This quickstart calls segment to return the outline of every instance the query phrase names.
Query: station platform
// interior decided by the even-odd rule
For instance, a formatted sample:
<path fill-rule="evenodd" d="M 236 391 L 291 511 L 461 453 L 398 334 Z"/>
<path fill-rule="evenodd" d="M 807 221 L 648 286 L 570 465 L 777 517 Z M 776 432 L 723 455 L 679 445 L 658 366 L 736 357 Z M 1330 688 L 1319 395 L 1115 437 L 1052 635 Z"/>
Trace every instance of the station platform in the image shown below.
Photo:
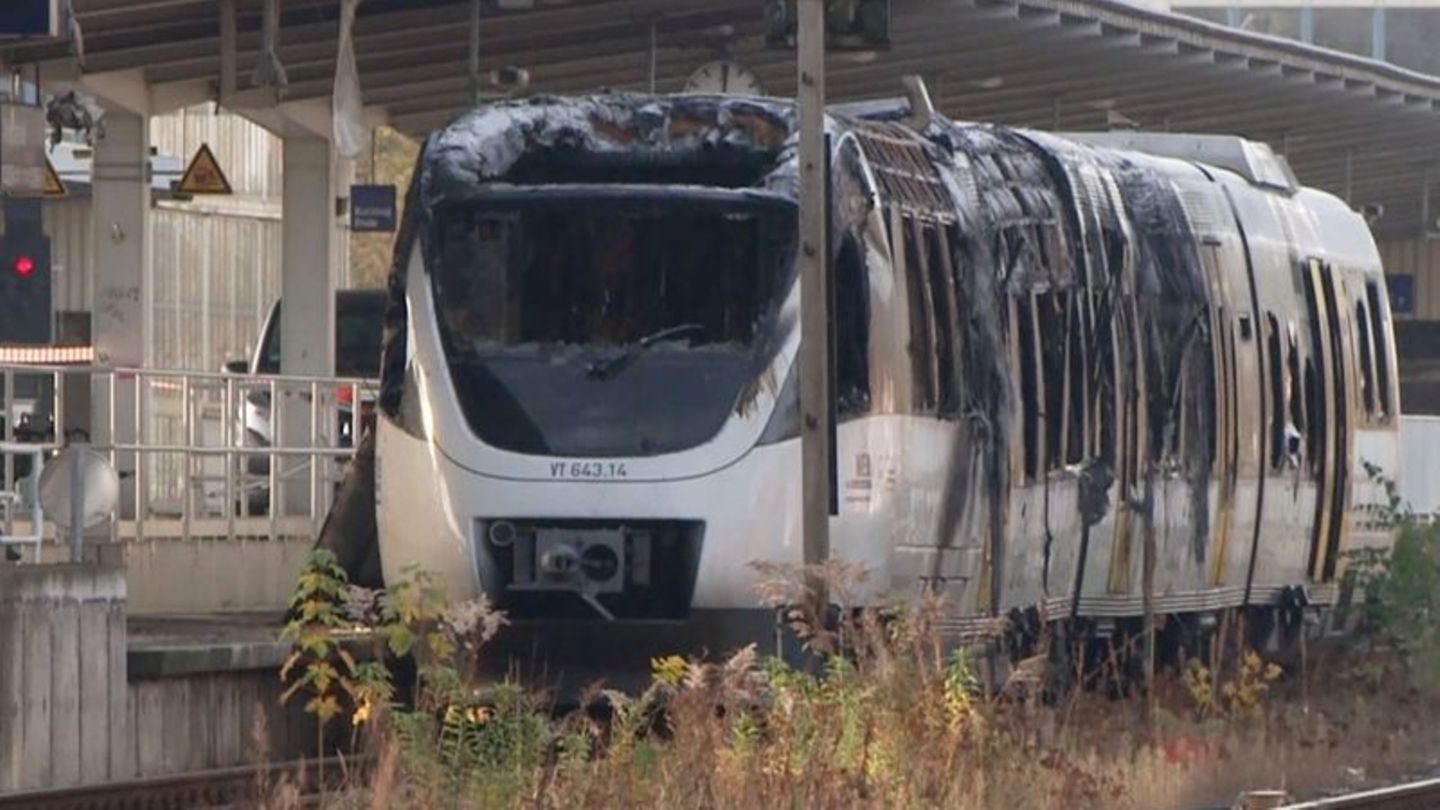
<path fill-rule="evenodd" d="M 183 676 L 195 674 L 279 669 L 290 649 L 289 643 L 280 640 L 285 615 L 274 612 L 252 612 L 247 613 L 221 613 L 130 617 L 127 621 L 126 658 L 128 676 L 133 679 Z"/>

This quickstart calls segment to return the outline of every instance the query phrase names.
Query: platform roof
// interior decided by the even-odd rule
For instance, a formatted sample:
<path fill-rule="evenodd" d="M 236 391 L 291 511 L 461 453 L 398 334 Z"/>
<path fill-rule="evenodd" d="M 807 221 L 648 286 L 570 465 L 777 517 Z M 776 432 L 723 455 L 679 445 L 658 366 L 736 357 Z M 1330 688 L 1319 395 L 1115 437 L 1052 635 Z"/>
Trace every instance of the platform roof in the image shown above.
<path fill-rule="evenodd" d="M 1383 203 L 1380 232 L 1410 236 L 1422 230 L 1422 192 L 1429 169 L 1440 159 L 1440 80 L 1371 60 L 1109 0 L 894 0 L 893 46 L 883 51 L 831 55 L 828 71 L 829 97 L 837 101 L 896 95 L 902 74 L 926 76 L 940 107 L 952 117 L 1067 130 L 1103 128 L 1126 119 L 1145 129 L 1234 133 L 1267 141 L 1287 156 L 1302 181 L 1348 197 L 1354 204 Z M 701 63 L 724 55 L 755 71 L 768 94 L 789 95 L 794 87 L 794 53 L 765 47 L 760 0 L 537 0 L 531 10 L 503 11 L 487 1 L 482 17 L 481 60 L 485 70 L 509 64 L 529 69 L 532 91 L 649 90 L 653 29 L 655 89 L 674 92 Z M 42 78 L 78 77 L 99 92 L 142 81 L 151 112 L 220 95 L 222 0 L 73 0 L 83 39 L 83 61 L 70 43 L 13 45 L 0 51 L 13 64 L 41 64 Z M 418 135 L 441 124 L 469 104 L 467 69 L 470 0 L 364 0 L 356 24 L 356 49 L 366 104 L 377 119 Z M 279 55 L 289 78 L 280 98 L 250 85 L 261 42 L 263 0 L 236 0 L 237 88 L 231 104 L 266 123 L 265 108 L 327 110 L 337 47 L 338 0 L 283 0 Z"/>

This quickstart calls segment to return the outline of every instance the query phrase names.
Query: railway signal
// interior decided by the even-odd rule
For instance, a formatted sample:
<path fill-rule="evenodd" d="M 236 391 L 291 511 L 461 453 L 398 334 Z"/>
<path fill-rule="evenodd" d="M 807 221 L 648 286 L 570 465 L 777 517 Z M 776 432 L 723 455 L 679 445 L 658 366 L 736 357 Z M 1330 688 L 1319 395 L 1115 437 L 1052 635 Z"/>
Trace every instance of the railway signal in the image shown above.
<path fill-rule="evenodd" d="M 49 344 L 52 339 L 50 239 L 35 229 L 18 229 L 11 227 L 0 243 L 0 344 Z"/>

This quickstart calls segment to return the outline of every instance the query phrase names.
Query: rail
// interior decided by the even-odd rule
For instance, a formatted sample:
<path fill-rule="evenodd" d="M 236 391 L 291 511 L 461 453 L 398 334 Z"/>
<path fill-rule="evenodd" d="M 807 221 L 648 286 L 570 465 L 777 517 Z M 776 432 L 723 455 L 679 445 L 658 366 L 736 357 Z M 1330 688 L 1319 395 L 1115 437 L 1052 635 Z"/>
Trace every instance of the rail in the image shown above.
<path fill-rule="evenodd" d="M 0 365 L 0 457 L 3 467 L 0 489 L 16 502 L 21 481 L 38 479 L 31 468 L 43 464 L 73 439 L 83 441 L 108 458 L 121 477 L 121 502 L 110 524 L 110 539 L 280 538 L 315 534 L 327 513 L 337 485 L 371 417 L 377 382 L 368 379 L 287 375 L 243 375 L 218 372 L 78 366 Z M 44 514 L 19 515 L 13 508 L 0 515 L 0 537 L 23 536 L 33 540 Z"/>
<path fill-rule="evenodd" d="M 1280 810 L 1433 810 L 1440 806 L 1440 779 L 1429 779 L 1416 782 L 1302 803 L 1283 806 Z"/>
<path fill-rule="evenodd" d="M 76 787 L 47 789 L 5 794 L 0 792 L 0 810 L 138 810 L 170 810 L 177 808 L 225 807 L 248 808 L 267 806 L 276 787 L 283 784 L 293 785 L 302 797 L 301 804 L 309 806 L 307 799 L 318 796 L 320 789 L 319 768 L 316 759 L 293 762 L 229 768 Z M 333 791 L 364 775 L 373 764 L 368 757 L 342 758 L 326 758 L 324 767 L 326 791 Z"/>

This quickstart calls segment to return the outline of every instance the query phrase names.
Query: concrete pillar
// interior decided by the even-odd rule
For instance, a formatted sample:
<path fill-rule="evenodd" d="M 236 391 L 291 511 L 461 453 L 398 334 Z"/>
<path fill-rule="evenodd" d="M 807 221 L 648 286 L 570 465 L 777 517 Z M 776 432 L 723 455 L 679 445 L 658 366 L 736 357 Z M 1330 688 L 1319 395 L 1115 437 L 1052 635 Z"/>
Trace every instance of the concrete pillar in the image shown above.
<path fill-rule="evenodd" d="M 1315 8 L 1312 6 L 1305 6 L 1299 9 L 1299 36 L 1301 41 L 1307 43 L 1314 43 Z"/>
<path fill-rule="evenodd" d="M 281 365 L 283 374 L 330 375 L 334 373 L 335 210 L 334 170 L 330 143 L 317 138 L 289 137 L 284 141 L 283 176 L 282 328 Z"/>
<path fill-rule="evenodd" d="M 283 156 L 281 371 L 284 375 L 329 376 L 334 375 L 336 229 L 335 224 L 335 161 L 330 143 L 317 137 L 286 137 Z M 311 444 L 311 406 L 305 391 L 292 390 L 283 400 L 282 427 L 278 434 L 284 447 L 302 447 Z M 281 463 L 284 514 L 306 514 L 310 496 L 310 464 L 301 458 Z M 335 419 L 325 415 L 315 429 L 323 437 L 335 433 Z M 331 414 L 330 403 L 322 404 L 321 414 Z M 329 399 L 334 392 L 322 390 L 321 395 Z"/>
<path fill-rule="evenodd" d="M 1372 58 L 1384 62 L 1387 58 L 1387 36 L 1386 13 L 1385 7 L 1377 5 L 1372 12 Z"/>
<path fill-rule="evenodd" d="M 105 116 L 105 135 L 96 141 L 93 157 L 92 218 L 93 271 L 92 336 L 99 364 L 114 367 L 145 367 L 150 343 L 151 309 L 149 223 L 150 206 L 148 117 L 112 109 Z M 121 444 L 137 441 L 134 379 L 116 381 L 114 409 L 115 434 L 110 434 L 110 390 L 99 380 L 92 391 L 91 436 L 98 445 Z M 117 454 L 116 465 L 122 476 L 122 516 L 134 517 L 134 489 L 137 460 L 133 454 Z"/>

